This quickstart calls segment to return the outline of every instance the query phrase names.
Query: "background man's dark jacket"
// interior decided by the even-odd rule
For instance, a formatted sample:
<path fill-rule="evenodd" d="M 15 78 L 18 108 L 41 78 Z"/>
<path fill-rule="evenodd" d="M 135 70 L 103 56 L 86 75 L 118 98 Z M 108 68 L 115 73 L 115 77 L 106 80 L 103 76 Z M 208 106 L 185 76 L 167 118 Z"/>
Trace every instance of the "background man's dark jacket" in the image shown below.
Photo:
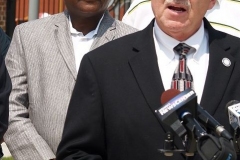
<path fill-rule="evenodd" d="M 0 141 L 2 142 L 4 133 L 5 133 L 8 127 L 9 108 L 9 97 L 12 87 L 11 81 L 8 73 L 6 68 L 4 58 L 7 53 L 10 43 L 10 37 L 7 36 L 4 31 L 0 28 Z M 0 148 L 0 157 L 4 156 L 3 155 L 1 145 Z"/>
<path fill-rule="evenodd" d="M 5 33 L 0 27 L 0 52 L 3 57 L 5 57 L 6 54 L 8 50 L 10 43 L 10 37 L 6 34 Z"/>

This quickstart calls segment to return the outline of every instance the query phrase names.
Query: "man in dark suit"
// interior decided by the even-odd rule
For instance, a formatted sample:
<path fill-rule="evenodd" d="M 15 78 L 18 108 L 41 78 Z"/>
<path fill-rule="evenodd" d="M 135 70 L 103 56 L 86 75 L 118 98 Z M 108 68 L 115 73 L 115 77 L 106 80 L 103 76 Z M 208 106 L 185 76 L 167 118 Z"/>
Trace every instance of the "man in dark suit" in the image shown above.
<path fill-rule="evenodd" d="M 192 47 L 187 55 L 187 64 L 192 74 L 194 85 L 194 89 L 198 96 L 198 102 L 212 115 L 229 130 L 228 119 L 224 110 L 227 103 L 231 100 L 240 100 L 240 39 L 224 33 L 215 30 L 204 17 L 206 11 L 214 6 L 216 0 L 152 0 L 152 7 L 156 18 L 143 30 L 116 40 L 97 49 L 85 55 L 82 61 L 73 93 L 70 103 L 67 115 L 62 139 L 58 148 L 57 155 L 57 159 L 62 160 L 103 160 L 152 160 L 173 159 L 180 160 L 186 157 L 175 154 L 171 157 L 166 157 L 157 150 L 162 149 L 165 137 L 165 131 L 155 112 L 161 106 L 160 101 L 160 97 L 165 90 L 170 89 L 172 80 L 173 74 L 178 63 L 179 55 L 174 52 L 174 47 L 180 43 L 184 43 Z M 196 155 L 195 159 L 200 158 Z"/>
<path fill-rule="evenodd" d="M 3 136 L 6 131 L 8 127 L 9 108 L 9 97 L 11 90 L 12 86 L 10 78 L 5 65 L 4 58 L 4 57 L 6 54 L 10 44 L 10 39 L 0 27 L 0 138 L 1 144 L 3 141 Z M 0 148 L 0 157 L 4 156 L 3 155 L 1 145 Z"/>
<path fill-rule="evenodd" d="M 7 52 L 11 41 L 9 36 L 6 34 L 5 33 L 2 29 L 1 27 L 0 30 L 0 52 L 4 58 Z"/>

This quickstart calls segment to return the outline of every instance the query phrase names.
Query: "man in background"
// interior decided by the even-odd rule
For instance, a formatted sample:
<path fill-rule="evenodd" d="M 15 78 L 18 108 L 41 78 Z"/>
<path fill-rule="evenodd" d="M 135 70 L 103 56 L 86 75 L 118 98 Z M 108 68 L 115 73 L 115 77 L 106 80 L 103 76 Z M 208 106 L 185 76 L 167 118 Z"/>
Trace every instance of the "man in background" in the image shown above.
<path fill-rule="evenodd" d="M 1 29 L 3 28 L 0 28 L 0 51 L 3 57 L 5 57 L 9 47 L 11 41 L 9 36 Z"/>
<path fill-rule="evenodd" d="M 112 18 L 107 11 L 108 0 L 95 1 L 83 0 L 65 0 L 67 11 L 55 15 L 21 24 L 15 28 L 14 34 L 12 40 L 6 59 L 6 65 L 10 75 L 13 85 L 13 89 L 10 98 L 10 109 L 9 128 L 4 137 L 4 139 L 12 155 L 15 160 L 40 160 L 55 159 L 55 154 L 62 135 L 62 131 L 69 102 L 76 79 L 79 66 L 83 55 L 89 51 L 117 38 L 136 31 L 137 30 L 123 23 Z"/>
<path fill-rule="evenodd" d="M 4 58 L 6 54 L 10 44 L 10 39 L 0 27 L 0 143 L 4 142 L 3 141 L 3 136 L 6 131 L 8 127 L 9 108 L 9 97 L 11 90 L 12 86 L 10 78 L 5 65 Z M 4 156 L 3 155 L 2 151 L 2 147 L 0 145 L 0 157 Z"/>
<path fill-rule="evenodd" d="M 240 19 L 239 21 L 240 14 L 240 1 L 228 0 L 217 0 L 217 1 L 215 5 L 212 10 L 207 11 L 206 15 L 205 16 L 214 28 L 218 30 L 222 31 L 235 36 L 240 37 Z M 140 30 L 146 27 L 154 17 L 154 15 L 151 6 L 151 1 L 149 0 L 134 0 L 127 11 L 123 17 L 122 21 L 127 24 L 132 26 Z"/>

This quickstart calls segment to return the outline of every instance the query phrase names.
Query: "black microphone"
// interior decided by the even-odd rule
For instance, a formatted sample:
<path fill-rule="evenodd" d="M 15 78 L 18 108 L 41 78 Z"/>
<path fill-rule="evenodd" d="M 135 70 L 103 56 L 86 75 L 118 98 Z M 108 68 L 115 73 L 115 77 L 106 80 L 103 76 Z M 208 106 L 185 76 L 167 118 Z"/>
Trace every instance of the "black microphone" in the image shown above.
<path fill-rule="evenodd" d="M 192 125 L 191 127 L 195 126 L 199 129 L 193 131 L 196 131 L 196 135 L 199 136 L 205 132 L 205 131 L 199 124 L 196 120 L 197 114 L 197 108 L 196 102 L 197 104 L 197 99 L 196 95 L 194 91 L 190 89 L 188 89 L 182 92 L 178 92 L 180 91 L 173 89 L 171 89 L 164 92 L 161 97 L 161 103 L 163 104 L 159 109 L 155 110 L 155 111 L 162 122 L 171 128 L 174 132 L 176 134 L 180 137 L 182 137 L 187 134 L 186 127 L 181 122 L 181 120 L 184 121 L 184 124 L 189 124 L 186 126 L 190 127 L 190 123 Z"/>
<path fill-rule="evenodd" d="M 231 134 L 216 120 L 205 110 L 204 110 L 199 104 L 197 108 L 198 114 L 198 119 L 205 127 L 210 129 L 216 133 L 216 134 L 229 140 L 232 140 L 233 138 Z"/>
<path fill-rule="evenodd" d="M 155 111 L 160 119 L 163 123 L 171 128 L 173 133 L 175 134 L 179 137 L 184 140 L 184 145 L 185 155 L 189 156 L 193 156 L 194 154 L 197 150 L 197 139 L 202 136 L 207 134 L 206 132 L 197 121 L 195 118 L 196 118 L 197 114 L 197 98 L 195 92 L 191 89 L 180 92 L 177 90 L 171 89 L 166 91 L 162 94 L 161 99 L 162 107 Z"/>
<path fill-rule="evenodd" d="M 190 89 L 189 89 L 186 91 L 181 92 L 182 97 L 185 93 L 186 94 L 192 93 L 192 96 L 188 98 L 192 100 L 194 104 L 192 104 L 185 106 L 180 107 L 186 109 L 186 111 L 190 111 L 190 113 L 194 113 L 194 115 L 193 117 L 195 118 L 202 124 L 207 128 L 213 131 L 218 135 L 222 137 L 229 139 L 227 140 L 232 140 L 233 138 L 231 134 L 214 118 L 205 110 L 197 103 L 197 97 L 194 91 Z M 170 89 L 162 94 L 161 99 L 162 104 L 165 103 L 180 93 L 180 92 L 180 91 L 174 89 Z M 240 112 L 239 113 L 238 120 L 240 117 Z M 239 109 L 240 111 L 240 106 L 239 105 Z M 240 123 L 239 121 L 239 125 L 240 127 Z M 196 110 L 197 107 L 197 112 Z M 195 113 L 196 112 L 198 113 Z"/>
<path fill-rule="evenodd" d="M 195 147 L 197 147 L 197 151 L 201 157 L 205 160 L 221 160 L 225 159 L 230 160 L 236 160 L 236 153 L 233 147 L 231 135 L 207 112 L 201 107 L 197 103 L 197 97 L 194 91 L 190 89 L 188 89 L 178 94 L 177 91 L 173 91 L 171 88 L 171 93 L 175 92 L 177 95 L 165 96 L 168 102 L 164 102 L 164 105 L 155 111 L 162 122 L 167 125 L 179 136 L 183 138 L 186 135 L 191 137 L 190 142 L 190 146 L 187 140 L 186 152 L 195 150 Z M 196 119 L 196 115 L 198 115 L 201 117 L 199 119 L 209 128 L 213 130 L 221 136 L 219 139 L 215 137 L 210 134 L 207 134 L 205 130 L 201 126 Z M 166 91 L 162 95 L 161 100 L 163 101 Z M 196 139 L 198 140 L 197 145 L 196 144 Z"/>

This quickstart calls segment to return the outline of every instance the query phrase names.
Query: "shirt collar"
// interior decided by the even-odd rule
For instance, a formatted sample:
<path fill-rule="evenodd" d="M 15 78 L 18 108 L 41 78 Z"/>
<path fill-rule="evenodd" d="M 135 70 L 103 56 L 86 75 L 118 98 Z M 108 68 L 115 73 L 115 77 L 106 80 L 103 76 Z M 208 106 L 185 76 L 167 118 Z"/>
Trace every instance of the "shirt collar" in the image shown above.
<path fill-rule="evenodd" d="M 166 55 L 169 59 L 173 59 L 175 56 L 175 52 L 174 54 L 173 48 L 180 43 L 185 43 L 190 46 L 196 49 L 191 51 L 193 52 L 194 53 L 193 58 L 196 58 L 196 60 L 198 56 L 197 55 L 198 52 L 197 52 L 200 47 L 200 46 L 205 35 L 204 24 L 203 20 L 202 23 L 199 29 L 196 33 L 186 40 L 181 42 L 171 37 L 162 31 L 158 26 L 155 19 L 154 28 L 154 32 L 157 42 L 163 44 L 169 51 L 169 53 L 166 53 Z"/>
<path fill-rule="evenodd" d="M 89 38 L 93 38 L 97 33 L 101 22 L 104 16 L 104 13 L 103 15 L 99 21 L 97 26 L 95 30 L 93 30 L 84 36 L 83 33 L 78 31 L 74 28 L 73 28 L 71 20 L 71 18 L 69 15 L 69 21 L 70 33 L 73 35 L 81 35 L 83 37 Z"/>

